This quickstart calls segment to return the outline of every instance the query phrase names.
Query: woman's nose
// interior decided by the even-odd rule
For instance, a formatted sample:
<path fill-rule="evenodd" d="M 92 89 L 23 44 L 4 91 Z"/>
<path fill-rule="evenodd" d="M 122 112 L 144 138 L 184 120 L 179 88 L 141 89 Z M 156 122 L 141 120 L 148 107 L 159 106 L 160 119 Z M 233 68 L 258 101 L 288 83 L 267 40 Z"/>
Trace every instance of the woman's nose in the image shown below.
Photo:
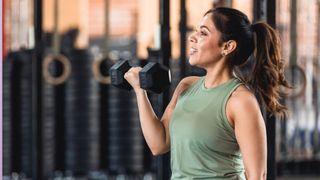
<path fill-rule="evenodd" d="M 195 33 L 197 32 L 193 32 L 189 37 L 190 38 L 188 38 L 190 42 L 195 43 L 197 42 L 197 40 L 195 36 Z"/>

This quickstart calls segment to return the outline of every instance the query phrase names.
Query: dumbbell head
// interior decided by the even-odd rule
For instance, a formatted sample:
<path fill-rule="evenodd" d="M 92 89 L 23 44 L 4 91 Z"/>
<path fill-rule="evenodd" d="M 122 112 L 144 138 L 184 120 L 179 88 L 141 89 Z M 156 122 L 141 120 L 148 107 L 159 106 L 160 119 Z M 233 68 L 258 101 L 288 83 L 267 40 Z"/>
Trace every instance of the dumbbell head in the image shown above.
<path fill-rule="evenodd" d="M 167 89 L 170 86 L 171 80 L 170 70 L 164 66 L 158 63 L 152 62 L 151 62 L 144 66 L 144 68 L 139 72 L 140 85 L 143 89 L 157 93 L 160 93 Z"/>
<path fill-rule="evenodd" d="M 124 89 L 131 90 L 132 88 L 130 84 L 125 80 L 124 75 L 131 67 L 128 60 L 122 60 L 112 66 L 109 71 L 110 76 L 111 80 L 111 84 L 116 87 Z"/>

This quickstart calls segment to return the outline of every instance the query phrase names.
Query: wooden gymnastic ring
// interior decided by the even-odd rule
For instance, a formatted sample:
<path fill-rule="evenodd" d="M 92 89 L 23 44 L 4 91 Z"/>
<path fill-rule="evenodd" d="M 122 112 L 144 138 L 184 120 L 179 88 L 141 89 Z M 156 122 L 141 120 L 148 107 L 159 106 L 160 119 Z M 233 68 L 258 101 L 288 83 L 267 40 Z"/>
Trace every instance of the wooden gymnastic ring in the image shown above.
<path fill-rule="evenodd" d="M 302 97 L 304 95 L 306 88 L 307 78 L 306 80 L 306 75 L 303 69 L 298 65 L 291 65 L 286 69 L 290 72 L 294 71 L 295 69 L 299 71 L 297 72 L 300 72 L 302 80 L 301 86 L 300 84 L 299 87 L 298 92 L 294 92 L 296 91 L 294 90 L 298 88 L 293 85 L 295 84 L 291 84 L 293 88 L 291 89 L 293 90 L 289 90 L 289 93 L 286 93 L 288 98 L 293 99 L 297 99 L 295 98 Z M 290 84 L 293 80 L 291 79 L 289 80 L 288 78 Z"/>
<path fill-rule="evenodd" d="M 43 67 L 42 70 L 44 79 L 50 84 L 54 85 L 58 85 L 64 83 L 70 75 L 71 73 L 71 66 L 70 62 L 67 57 L 61 54 L 55 55 L 51 54 L 47 56 L 46 56 L 43 63 Z M 49 65 L 55 60 L 61 62 L 63 66 L 63 73 L 58 77 L 54 77 L 50 74 L 49 69 Z"/>
<path fill-rule="evenodd" d="M 100 70 L 100 66 L 102 62 L 108 60 L 108 59 L 104 57 L 104 58 L 99 59 L 94 62 L 92 66 L 92 69 L 94 77 L 96 80 L 97 81 L 103 84 L 111 84 L 111 80 L 110 76 L 106 76 L 102 74 Z"/>

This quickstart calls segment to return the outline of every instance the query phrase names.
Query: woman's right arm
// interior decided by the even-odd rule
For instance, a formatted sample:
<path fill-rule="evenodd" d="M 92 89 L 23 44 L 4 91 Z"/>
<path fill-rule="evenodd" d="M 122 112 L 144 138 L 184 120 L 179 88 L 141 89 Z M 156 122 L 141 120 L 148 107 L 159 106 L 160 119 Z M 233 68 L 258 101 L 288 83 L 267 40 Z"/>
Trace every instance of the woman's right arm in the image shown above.
<path fill-rule="evenodd" d="M 137 67 L 136 68 L 132 68 L 126 73 L 125 77 L 129 83 L 133 86 L 136 94 L 139 113 L 140 122 L 143 134 L 146 141 L 153 155 L 160 155 L 165 153 L 169 151 L 170 146 L 169 123 L 171 119 L 173 111 L 176 105 L 179 95 L 186 89 L 194 82 L 200 77 L 188 77 L 181 80 L 176 89 L 174 93 L 170 102 L 166 108 L 160 121 L 154 112 L 154 111 L 150 103 L 145 90 L 141 89 L 138 83 L 138 73 L 141 69 Z"/>

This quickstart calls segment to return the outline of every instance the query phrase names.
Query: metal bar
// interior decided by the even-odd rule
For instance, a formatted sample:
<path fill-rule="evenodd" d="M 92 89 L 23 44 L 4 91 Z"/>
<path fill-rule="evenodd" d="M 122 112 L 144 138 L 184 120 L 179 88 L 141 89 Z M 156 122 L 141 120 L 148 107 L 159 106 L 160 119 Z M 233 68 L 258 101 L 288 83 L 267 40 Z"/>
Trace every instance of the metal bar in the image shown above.
<path fill-rule="evenodd" d="M 267 179 L 270 180 L 275 180 L 276 178 L 276 169 L 275 150 L 275 143 L 276 135 L 275 131 L 276 125 L 276 118 L 273 116 L 266 118 L 266 122 L 267 140 L 267 150 L 268 148 L 267 155 Z"/>
<path fill-rule="evenodd" d="M 272 26 L 274 28 L 276 28 L 276 0 L 268 0 L 267 3 L 267 20 L 268 24 Z"/>
<path fill-rule="evenodd" d="M 262 20 L 266 21 L 267 17 L 266 16 L 266 0 L 256 0 L 254 1 L 253 2 L 253 11 L 254 17 L 253 21 L 256 22 Z"/>
<path fill-rule="evenodd" d="M 180 63 L 179 61 L 180 68 L 180 79 L 183 79 L 186 75 L 186 54 L 187 32 L 187 21 L 186 4 L 186 0 L 180 0 L 180 22 L 179 26 L 180 34 Z"/>
<path fill-rule="evenodd" d="M 169 68 L 170 68 L 171 49 L 170 32 L 170 1 L 168 0 L 160 0 L 160 15 L 161 35 L 161 45 L 160 58 L 162 62 L 162 64 Z M 163 113 L 166 107 L 169 102 L 169 90 L 165 91 L 163 95 L 162 111 Z"/>
<path fill-rule="evenodd" d="M 34 0 L 34 26 L 35 44 L 33 57 L 32 62 L 32 179 L 40 179 L 42 173 L 41 156 L 41 147 L 39 142 L 41 142 L 41 138 L 40 134 L 41 126 L 41 81 L 42 77 L 41 70 L 41 61 L 42 53 L 41 49 L 42 31 L 42 0 Z"/>
<path fill-rule="evenodd" d="M 104 47 L 103 51 L 102 49 L 104 57 L 108 57 L 109 53 L 109 47 L 110 43 L 109 36 L 109 25 L 110 21 L 109 23 L 110 4 L 109 0 L 104 0 L 105 10 L 104 8 L 105 13 L 105 17 L 104 17 L 105 19 L 104 24 L 105 22 L 104 37 L 104 46 L 103 49 Z"/>
<path fill-rule="evenodd" d="M 290 19 L 290 59 L 289 64 L 292 65 L 296 65 L 297 63 L 297 53 L 298 49 L 297 44 L 297 0 L 292 0 L 291 2 Z M 291 78 L 294 79 L 294 78 L 295 77 Z"/>
<path fill-rule="evenodd" d="M 55 55 L 59 54 L 60 48 L 59 30 L 59 0 L 54 0 L 53 19 L 54 19 L 53 28 L 53 54 Z"/>
<path fill-rule="evenodd" d="M 161 35 L 161 56 L 163 65 L 164 65 L 169 68 L 169 64 L 171 56 L 171 50 L 170 31 L 170 0 L 160 0 L 160 17 Z"/>
<path fill-rule="evenodd" d="M 276 153 L 276 118 L 273 116 L 270 117 L 269 114 L 266 119 L 266 123 L 267 139 L 267 146 L 268 150 L 267 157 L 267 179 L 270 180 L 275 180 L 276 178 L 276 161 L 275 157 Z M 268 0 L 266 6 L 266 17 L 267 23 L 273 27 L 274 28 L 276 28 L 276 4 L 275 0 Z"/>
<path fill-rule="evenodd" d="M 162 62 L 162 64 L 169 68 L 170 68 L 171 49 L 170 32 L 170 0 L 161 0 L 159 1 L 160 5 L 160 12 L 159 10 L 160 16 L 161 36 L 160 40 L 161 44 L 160 58 Z M 158 160 L 158 164 L 157 169 L 158 167 L 157 179 L 162 180 L 160 179 L 165 180 L 170 179 L 170 168 L 170 158 L 168 153 L 159 158 Z M 167 90 L 162 94 L 161 105 L 161 112 L 163 113 L 165 109 L 169 102 L 169 90 Z"/>

